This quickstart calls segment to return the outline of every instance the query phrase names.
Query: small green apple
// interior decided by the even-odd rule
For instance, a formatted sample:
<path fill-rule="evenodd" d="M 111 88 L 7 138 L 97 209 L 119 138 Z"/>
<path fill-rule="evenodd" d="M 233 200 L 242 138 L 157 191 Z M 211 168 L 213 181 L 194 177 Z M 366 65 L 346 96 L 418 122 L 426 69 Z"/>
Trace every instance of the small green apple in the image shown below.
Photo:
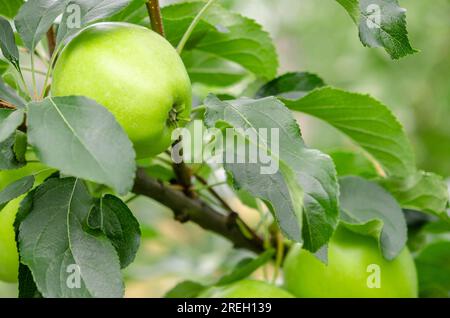
<path fill-rule="evenodd" d="M 116 118 L 128 135 L 134 145 L 138 159 L 152 156 L 160 153 L 170 146 L 172 132 L 179 120 L 189 117 L 192 100 L 190 80 L 182 60 L 170 43 L 158 34 L 142 26 L 124 23 L 99 23 L 86 28 L 67 45 L 62 52 L 55 67 L 52 86 L 52 96 L 82 95 L 93 99 L 108 109 Z"/>
<path fill-rule="evenodd" d="M 209 289 L 200 295 L 199 294 L 199 298 L 295 298 L 290 293 L 276 286 L 262 281 L 250 280 L 242 280 L 227 286 L 221 287 L 214 287 Z"/>
<path fill-rule="evenodd" d="M 0 281 L 10 282 L 12 283 L 17 281 L 18 277 L 18 255 L 15 238 L 14 223 L 16 214 L 19 208 L 20 203 L 24 197 L 24 195 L 9 202 L 0 212 Z M 0 191 L 2 190 L 11 183 L 21 178 L 42 170 L 46 169 L 46 167 L 39 163 L 32 163 L 20 169 L 16 170 L 0 171 Z M 44 180 L 51 172 L 47 171 L 39 175 L 36 179 L 36 184 L 38 184 Z"/>
<path fill-rule="evenodd" d="M 288 291 L 298 297 L 313 298 L 414 298 L 418 296 L 418 285 L 415 264 L 407 247 L 392 261 L 385 260 L 379 250 L 377 242 L 374 238 L 357 234 L 342 227 L 339 227 L 329 243 L 328 250 L 328 265 L 323 264 L 311 253 L 302 249 L 299 244 L 293 246 L 289 252 L 284 264 L 285 285 Z"/>

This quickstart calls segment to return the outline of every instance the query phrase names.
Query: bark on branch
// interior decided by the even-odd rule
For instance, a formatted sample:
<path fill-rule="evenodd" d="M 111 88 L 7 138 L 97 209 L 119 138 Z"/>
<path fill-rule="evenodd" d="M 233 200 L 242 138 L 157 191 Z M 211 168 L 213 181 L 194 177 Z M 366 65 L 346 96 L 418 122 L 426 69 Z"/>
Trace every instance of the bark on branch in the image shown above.
<path fill-rule="evenodd" d="M 163 25 L 161 13 L 160 9 L 159 0 L 148 0 L 146 3 L 147 8 L 150 19 L 151 25 L 153 30 L 158 33 L 164 37 L 165 37 L 164 27 Z"/>

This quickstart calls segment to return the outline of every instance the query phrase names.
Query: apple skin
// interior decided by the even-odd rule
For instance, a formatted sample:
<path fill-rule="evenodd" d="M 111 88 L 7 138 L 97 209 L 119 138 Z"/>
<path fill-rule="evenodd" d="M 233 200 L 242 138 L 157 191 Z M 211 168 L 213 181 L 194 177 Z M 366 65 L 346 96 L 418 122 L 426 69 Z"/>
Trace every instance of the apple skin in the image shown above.
<path fill-rule="evenodd" d="M 416 268 L 412 257 L 407 247 L 392 261 L 385 260 L 379 250 L 377 242 L 374 238 L 353 233 L 343 227 L 339 227 L 328 245 L 328 266 L 319 261 L 315 256 L 308 251 L 302 249 L 299 244 L 294 245 L 289 252 L 284 264 L 285 288 L 296 296 L 303 298 L 416 298 L 418 294 L 418 286 Z M 375 272 L 367 271 L 370 264 L 378 264 L 380 269 L 380 288 L 368 288 L 367 279 Z"/>
<path fill-rule="evenodd" d="M 169 42 L 153 31 L 141 26 L 125 23 L 104 22 L 89 26 L 68 43 L 60 55 L 54 70 L 52 86 L 52 96 L 67 96 L 76 95 L 89 97 L 107 108 L 115 117 L 127 133 L 135 148 L 138 159 L 154 156 L 167 149 L 171 143 L 171 134 L 176 125 L 173 120 L 175 112 L 179 118 L 188 118 L 191 110 L 192 96 L 190 80 L 181 58 Z"/>
<path fill-rule="evenodd" d="M 227 286 L 221 287 L 214 287 L 207 290 L 200 295 L 199 294 L 199 298 L 295 298 L 290 293 L 280 288 L 262 281 L 250 280 L 242 280 Z"/>
<path fill-rule="evenodd" d="M 0 212 L 0 281 L 11 283 L 17 282 L 18 278 L 18 255 L 15 237 L 14 225 L 15 217 L 19 208 L 20 203 L 25 196 L 24 195 L 9 202 Z M 11 183 L 21 178 L 42 170 L 47 169 L 45 166 L 39 163 L 32 163 L 20 169 L 16 170 L 0 171 L 0 191 L 2 190 Z M 35 185 L 43 182 L 45 178 L 49 176 L 52 172 L 48 171 L 37 176 Z"/>

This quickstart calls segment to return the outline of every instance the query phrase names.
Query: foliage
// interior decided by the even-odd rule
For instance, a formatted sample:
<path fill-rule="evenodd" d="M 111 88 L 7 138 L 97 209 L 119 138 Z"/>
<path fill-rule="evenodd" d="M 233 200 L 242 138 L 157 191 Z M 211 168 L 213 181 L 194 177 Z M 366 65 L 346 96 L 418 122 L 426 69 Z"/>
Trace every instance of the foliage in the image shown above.
<path fill-rule="evenodd" d="M 122 270 L 134 261 L 143 234 L 157 232 L 141 227 L 131 211 L 127 199 L 134 193 L 144 194 L 171 208 L 180 222 L 191 219 L 226 237 L 238 246 L 260 252 L 260 256 L 244 259 L 228 274 L 212 283 L 182 282 L 167 293 L 166 297 L 195 297 L 211 286 L 224 286 L 246 278 L 274 258 L 277 273 L 283 257 L 284 240 L 303 243 L 303 247 L 321 257 L 339 222 L 359 234 L 377 237 L 382 255 L 388 260 L 394 259 L 406 246 L 408 229 L 402 209 L 412 209 L 449 223 L 447 186 L 442 177 L 418 169 L 414 152 L 404 128 L 389 107 L 372 97 L 327 86 L 319 76 L 306 72 L 291 72 L 277 77 L 279 64 L 275 44 L 261 25 L 215 2 L 203 13 L 204 1 L 184 2 L 164 7 L 161 11 L 167 39 L 175 48 L 186 35 L 187 41 L 181 55 L 194 86 L 201 85 L 210 94 L 197 94 L 198 104 L 192 119 L 202 119 L 202 128 L 232 131 L 237 142 L 220 148 L 222 160 L 232 156 L 236 161 L 217 164 L 201 162 L 206 168 L 201 172 L 190 162 L 173 164 L 164 153 L 146 162 L 136 162 L 132 143 L 112 114 L 100 104 L 83 96 L 51 97 L 48 85 L 54 63 L 67 42 L 82 28 L 99 20 L 121 21 L 149 26 L 144 1 L 31 0 L 23 1 L 0 1 L 0 45 L 4 59 L 11 65 L 16 84 L 0 78 L 0 170 L 16 169 L 35 159 L 59 171 L 34 189 L 35 176 L 27 176 L 0 190 L 0 208 L 19 196 L 27 194 L 17 214 L 15 226 L 20 258 L 19 277 L 19 297 L 123 297 L 125 288 Z M 364 46 L 384 48 L 392 59 L 398 59 L 417 52 L 409 42 L 404 11 L 395 0 L 378 0 L 374 3 L 363 0 L 338 1 L 358 26 L 360 39 Z M 417 257 L 422 294 L 448 294 L 448 280 L 439 281 L 441 276 L 448 277 L 448 239 L 424 246 Z M 297 111 L 322 120 L 353 141 L 361 152 L 325 152 L 309 147 L 294 116 Z M 222 168 L 227 172 L 222 185 L 261 215 L 260 227 L 254 228 L 245 223 L 214 189 L 215 172 Z M 251 161 L 247 150 L 253 146 L 279 165 L 274 173 L 264 173 L 264 161 Z M 32 91 L 22 75 L 25 69 L 19 50 L 31 51 Z M 49 67 L 40 92 L 36 80 L 35 59 L 42 59 Z M 79 8 L 80 26 L 70 27 L 71 5 Z M 235 96 L 222 95 L 223 90 L 235 85 L 247 88 Z M 210 224 L 199 215 L 199 211 L 214 216 Z M 57 46 L 44 57 L 40 52 L 53 44 Z M 174 200 L 191 203 L 182 209 Z M 270 131 L 269 135 L 260 134 L 261 128 Z M 203 140 L 203 147 L 212 141 Z"/>

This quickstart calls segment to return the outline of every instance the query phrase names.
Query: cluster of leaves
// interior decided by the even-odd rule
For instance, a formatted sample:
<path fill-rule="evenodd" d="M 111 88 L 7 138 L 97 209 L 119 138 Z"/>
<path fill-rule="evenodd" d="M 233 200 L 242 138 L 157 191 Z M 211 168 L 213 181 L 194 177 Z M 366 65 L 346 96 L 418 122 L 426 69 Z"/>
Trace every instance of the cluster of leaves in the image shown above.
<path fill-rule="evenodd" d="M 270 210 L 284 236 L 314 253 L 322 251 L 340 222 L 355 232 L 376 237 L 385 259 L 394 259 L 407 243 L 407 224 L 402 210 L 416 210 L 449 223 L 447 186 L 439 176 L 417 170 L 412 149 L 402 127 L 388 107 L 369 96 L 347 92 L 327 86 L 318 76 L 306 72 L 289 73 L 276 78 L 278 66 L 276 50 L 269 35 L 254 21 L 214 4 L 203 16 L 186 44 L 182 57 L 193 82 L 205 86 L 211 91 L 245 82 L 266 83 L 255 90 L 223 99 L 211 94 L 203 102 L 206 111 L 201 115 L 206 127 L 233 128 L 238 135 L 247 129 L 256 131 L 260 128 L 279 129 L 279 151 L 275 152 L 268 138 L 261 143 L 261 136 L 240 135 L 246 144 L 255 144 L 279 162 L 279 170 L 273 175 L 260 174 L 261 163 L 224 163 L 234 190 L 262 200 Z M 22 296 L 69 297 L 112 297 L 124 295 L 120 270 L 131 263 L 139 245 L 139 225 L 120 198 L 111 194 L 97 197 L 88 192 L 87 181 L 109 187 L 112 194 L 125 195 L 132 189 L 136 168 L 135 155 L 131 142 L 113 116 L 101 105 L 85 97 L 46 97 L 46 85 L 41 93 L 26 94 L 17 42 L 33 56 L 48 29 L 54 25 L 57 17 L 62 16 L 57 33 L 57 46 L 50 65 L 68 40 L 79 31 L 65 28 L 69 5 L 78 4 L 81 9 L 81 27 L 101 19 L 148 24 L 143 0 L 124 1 L 56 0 L 0 1 L 0 14 L 14 20 L 15 32 L 8 19 L 0 17 L 1 49 L 16 75 L 17 84 L 0 80 L 0 98 L 5 107 L 0 108 L 0 170 L 16 169 L 26 164 L 27 144 L 42 163 L 60 172 L 34 189 L 34 177 L 26 177 L 0 191 L 0 207 L 28 192 L 15 221 L 20 258 L 20 292 Z M 407 39 L 404 12 L 394 0 L 376 0 L 382 16 L 377 28 L 369 28 L 368 1 L 339 1 L 358 25 L 363 45 L 385 48 L 393 59 L 414 53 Z M 346 151 L 327 154 L 307 146 L 292 111 L 317 117 L 347 136 L 362 150 L 358 153 Z M 197 1 L 170 5 L 162 10 L 167 39 L 175 46 L 205 4 Z M 436 271 L 449 271 L 437 261 L 444 256 L 448 258 L 448 249 L 437 247 L 422 252 L 418 259 L 424 264 L 425 284 L 438 283 L 438 290 L 449 286 L 430 280 Z M 271 251 L 239 264 L 236 270 L 212 285 L 223 285 L 246 277 L 273 256 Z M 196 295 L 209 287 L 186 281 L 170 292 L 168 296 Z M 68 289 L 65 270 L 69 264 L 75 264 L 82 274 L 81 288 Z M 21 129 L 26 118 L 26 135 Z M 438 265 L 432 269 L 426 265 L 434 262 Z M 22 93 L 15 92 L 12 86 L 21 88 Z M 236 152 L 234 147 L 225 151 Z"/>

